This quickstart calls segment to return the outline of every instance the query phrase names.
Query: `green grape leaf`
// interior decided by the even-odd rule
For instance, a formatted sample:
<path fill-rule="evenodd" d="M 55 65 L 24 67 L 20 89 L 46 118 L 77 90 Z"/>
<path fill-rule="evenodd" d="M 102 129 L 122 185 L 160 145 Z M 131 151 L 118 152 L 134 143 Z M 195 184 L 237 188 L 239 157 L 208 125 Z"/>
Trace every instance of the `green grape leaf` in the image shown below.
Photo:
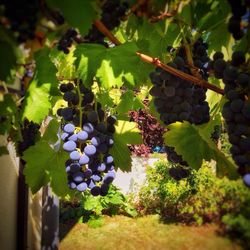
<path fill-rule="evenodd" d="M 58 139 L 58 136 L 57 136 L 60 124 L 59 123 L 56 119 L 52 119 L 49 123 L 47 127 L 46 126 L 46 130 L 42 138 L 49 143 L 56 143 Z"/>
<path fill-rule="evenodd" d="M 123 171 L 127 172 L 131 171 L 132 161 L 131 157 L 131 153 L 127 145 L 122 142 L 117 134 L 114 135 L 114 140 L 115 142 L 113 146 L 110 151 L 110 152 L 114 158 L 115 165 L 116 169 L 118 168 L 122 170 Z"/>
<path fill-rule="evenodd" d="M 219 24 L 214 30 L 208 33 L 207 40 L 206 40 L 210 45 L 208 51 L 209 49 L 209 53 L 211 53 L 211 51 L 221 51 L 224 46 L 227 50 L 230 44 L 230 34 L 228 31 L 227 27 L 227 23 L 223 22 L 224 23 Z M 220 37 L 220 39 L 217 38 Z M 224 35 L 221 35 L 222 34 Z"/>
<path fill-rule="evenodd" d="M 50 83 L 45 83 L 41 85 L 36 81 L 38 80 L 33 79 L 30 84 L 26 92 L 23 106 L 22 115 L 22 119 L 28 118 L 27 119 L 36 123 L 41 123 L 43 119 L 47 116 L 51 107 L 51 104 L 49 98 L 50 89 L 51 85 Z"/>
<path fill-rule="evenodd" d="M 129 37 L 135 41 L 137 41 L 137 46 L 139 46 L 139 51 L 143 51 L 144 53 L 152 56 L 153 57 L 157 57 L 161 59 L 165 59 L 163 57 L 166 53 L 166 49 L 168 45 L 173 45 L 177 46 L 181 39 L 180 33 L 180 29 L 178 25 L 172 22 L 168 21 L 160 21 L 156 23 L 150 23 L 148 19 L 144 18 L 136 17 L 131 15 L 128 20 L 126 28 L 126 32 Z M 142 71 L 141 73 L 145 74 Z M 148 70 L 152 70 L 152 68 Z M 144 67 L 145 69 L 145 64 Z"/>
<path fill-rule="evenodd" d="M 52 161 L 55 156 L 55 152 L 54 151 L 49 145 L 46 141 L 40 140 L 35 145 L 30 147 L 25 151 L 24 150 L 23 156 L 22 158 L 26 161 L 26 165 L 24 171 L 26 182 L 31 189 L 32 193 L 36 193 L 42 186 L 46 185 L 49 181 L 49 177 L 48 170 L 51 166 Z"/>
<path fill-rule="evenodd" d="M 61 150 L 57 152 L 56 151 L 53 160 L 50 162 L 51 166 L 50 164 L 49 174 L 51 187 L 53 191 L 57 196 L 62 197 L 63 197 L 67 194 L 71 193 L 71 191 L 68 187 L 67 179 L 67 175 L 65 169 L 65 163 L 68 158 L 69 160 L 69 157 L 67 153 L 65 151 Z"/>
<path fill-rule="evenodd" d="M 56 76 L 57 70 L 56 66 L 53 64 L 50 58 L 50 52 L 49 48 L 45 47 L 46 48 L 42 49 L 35 53 L 34 57 L 36 62 L 36 66 L 35 77 L 36 80 L 38 85 L 47 84 L 47 83 L 51 84 L 50 91 L 51 95 L 60 95 L 60 93 L 58 89 L 58 81 Z"/>
<path fill-rule="evenodd" d="M 197 2 L 196 6 L 194 10 L 196 20 L 197 24 L 196 23 L 197 27 L 200 31 L 206 30 L 204 31 L 210 31 L 214 29 L 216 29 L 216 27 L 222 23 L 225 23 L 225 20 L 230 12 L 230 8 L 226 0 L 219 0 L 218 1 L 214 1 L 209 3 L 209 4 L 202 2 Z"/>
<path fill-rule="evenodd" d="M 52 49 L 50 54 L 51 58 L 51 59 L 55 65 L 58 71 L 58 78 L 69 79 L 73 79 L 75 75 L 75 70 L 74 63 L 75 59 L 73 51 L 71 49 L 69 54 L 65 54 L 57 49 L 57 48 L 54 49 Z"/>
<path fill-rule="evenodd" d="M 146 67 L 141 67 L 142 65 L 145 66 L 145 62 L 143 64 L 135 52 L 139 49 L 138 48 L 135 43 L 126 43 L 119 46 L 112 48 L 107 49 L 103 46 L 90 44 L 82 44 L 77 46 L 75 50 L 76 64 L 78 76 L 85 82 L 89 83 L 93 78 L 95 76 L 102 87 L 109 89 L 116 86 L 121 87 L 125 83 L 129 86 L 133 86 L 141 82 L 149 72 Z"/>
<path fill-rule="evenodd" d="M 22 113 L 22 119 L 26 118 L 31 121 L 38 123 L 40 123 L 48 114 L 51 107 L 51 101 L 50 96 L 56 96 L 60 95 L 58 88 L 58 81 L 56 76 L 57 70 L 56 66 L 53 63 L 50 58 L 50 51 L 46 46 L 45 48 L 35 53 L 36 69 L 35 74 L 34 72 L 34 77 L 30 83 L 25 95 L 24 103 Z"/>
<path fill-rule="evenodd" d="M 116 131 L 114 135 L 114 144 L 110 151 L 114 158 L 116 168 L 119 168 L 123 171 L 130 171 L 131 169 L 131 153 L 127 145 L 130 144 L 140 144 L 142 143 L 142 139 L 136 124 L 135 122 L 131 122 L 120 120 L 118 120 L 116 127 Z"/>
<path fill-rule="evenodd" d="M 2 118 L 0 129 L 0 134 L 4 134 L 9 132 L 12 127 L 13 126 L 18 127 L 18 116 L 19 118 L 17 107 L 13 99 L 11 94 L 5 94 L 4 97 L 3 101 L 0 102 L 0 116 L 5 118 L 3 120 Z"/>
<path fill-rule="evenodd" d="M 23 158 L 26 162 L 24 173 L 26 178 L 26 182 L 32 190 L 32 193 L 36 193 L 40 188 L 50 182 L 53 192 L 58 196 L 62 197 L 71 192 L 67 185 L 67 178 L 64 165 L 66 160 L 68 159 L 68 154 L 62 150 L 56 151 L 52 148 L 46 140 L 47 138 L 42 137 L 35 145 L 28 148 L 23 154 Z"/>
<path fill-rule="evenodd" d="M 69 25 L 73 27 L 78 28 L 82 35 L 86 35 L 88 31 L 91 27 L 93 21 L 98 18 L 97 13 L 97 6 L 94 0 L 83 0 L 85 1 L 80 0 L 70 1 L 50 0 L 46 0 L 49 5 L 58 9 L 61 11 L 65 19 L 68 23 Z"/>
<path fill-rule="evenodd" d="M 141 144 L 143 143 L 142 140 L 140 133 L 140 131 L 137 126 L 137 123 L 133 122 L 126 121 L 122 120 L 118 120 L 116 127 L 116 130 L 115 135 L 116 133 L 118 137 L 119 135 L 119 140 L 125 144 Z"/>
<path fill-rule="evenodd" d="M 144 108 L 144 106 L 143 104 L 137 96 L 135 96 L 133 91 L 132 90 L 128 90 L 121 96 L 121 100 L 117 107 L 116 106 L 116 111 L 117 111 L 119 115 L 117 116 L 121 119 L 125 119 L 128 118 L 128 111 L 133 110 L 137 110 L 141 108 Z"/>
<path fill-rule="evenodd" d="M 213 159 L 217 162 L 218 174 L 221 175 L 228 175 L 228 177 L 233 179 L 237 177 L 236 166 L 218 149 L 214 143 L 210 138 L 211 133 L 213 130 L 214 124 L 216 124 L 216 121 L 212 121 L 207 124 L 202 125 L 198 126 L 192 125 L 190 123 L 186 122 L 183 123 L 177 122 L 168 126 L 169 131 L 164 134 L 164 141 L 166 145 L 174 147 L 177 154 L 182 155 L 183 159 L 194 169 L 198 169 L 201 167 L 203 159 L 208 161 Z"/>
<path fill-rule="evenodd" d="M 96 93 L 97 101 L 101 103 L 102 107 L 108 107 L 110 108 L 114 106 L 114 102 L 112 98 L 110 96 L 110 92 L 106 91 L 101 91 Z"/>

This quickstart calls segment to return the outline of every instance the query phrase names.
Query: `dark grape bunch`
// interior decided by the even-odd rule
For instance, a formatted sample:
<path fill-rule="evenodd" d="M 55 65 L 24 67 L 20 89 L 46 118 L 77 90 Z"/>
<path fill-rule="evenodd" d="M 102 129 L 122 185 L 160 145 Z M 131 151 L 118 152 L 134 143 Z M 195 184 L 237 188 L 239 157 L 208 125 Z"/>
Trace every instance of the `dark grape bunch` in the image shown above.
<path fill-rule="evenodd" d="M 167 72 L 160 68 L 156 68 L 155 72 L 150 73 L 150 78 L 154 86 L 150 89 L 150 93 L 154 98 L 154 104 L 156 109 L 160 114 L 160 119 L 164 122 L 165 126 L 178 121 L 182 122 L 187 121 L 196 125 L 208 122 L 210 118 L 209 113 L 209 107 L 207 102 L 205 101 L 206 97 L 206 90 L 199 86 L 196 86 Z M 193 44 L 193 60 L 195 65 L 199 70 L 200 75 L 203 79 L 207 79 L 208 77 L 207 67 L 209 60 L 207 53 L 207 45 L 201 38 Z M 191 74 L 190 69 L 186 66 L 187 60 L 185 48 L 182 47 L 177 50 L 174 60 L 169 65 L 188 74 Z M 179 167 L 169 173 L 176 173 L 182 165 L 183 169 L 179 175 L 187 177 L 181 174 L 188 171 L 184 168 L 188 167 L 187 162 L 183 161 L 182 157 L 175 152 L 173 147 L 166 146 L 165 148 L 168 160 L 173 163 L 179 165 Z"/>
<path fill-rule="evenodd" d="M 244 35 L 244 27 L 243 22 L 246 18 L 249 26 L 249 20 L 250 12 L 249 14 L 250 1 L 246 0 L 237 0 L 239 1 L 232 0 L 228 0 L 229 5 L 231 6 L 232 16 L 229 21 L 228 25 L 228 29 L 230 33 L 231 33 L 235 40 L 237 40 L 241 39 Z"/>
<path fill-rule="evenodd" d="M 59 109 L 57 113 L 62 116 L 65 122 L 62 127 L 63 133 L 61 134 L 61 138 L 64 142 L 63 149 L 69 153 L 70 159 L 66 161 L 65 165 L 68 178 L 68 185 L 71 189 L 75 189 L 82 192 L 89 188 L 92 195 L 96 196 L 100 195 L 105 196 L 108 192 L 109 186 L 115 178 L 114 161 L 112 156 L 109 152 L 109 150 L 114 144 L 113 136 L 115 129 L 116 117 L 112 116 L 108 116 L 105 120 L 105 114 L 100 104 L 94 102 L 94 95 L 91 90 L 87 88 L 81 83 L 77 84 L 69 83 L 62 83 L 60 87 L 64 100 L 68 102 L 68 107 Z"/>
<path fill-rule="evenodd" d="M 38 20 L 39 4 L 39 0 L 2 0 L 1 2 L 0 0 L 0 5 L 3 5 L 4 7 L 3 15 L 8 19 L 11 30 L 17 33 L 17 38 L 19 42 L 24 42 L 29 39 L 33 39 L 35 36 L 36 25 Z"/>
<path fill-rule="evenodd" d="M 125 15 L 126 12 L 128 8 L 129 7 L 127 2 L 122 2 L 122 3 L 118 0 L 107 0 L 102 7 L 102 9 L 101 22 L 110 30 L 112 30 L 120 25 L 122 19 Z M 104 41 L 105 36 L 93 25 L 87 36 L 85 38 L 88 42 L 93 43 L 98 43 L 107 46 L 107 45 Z"/>
<path fill-rule="evenodd" d="M 235 162 L 239 167 L 238 171 L 242 175 L 250 174 L 250 104 L 249 100 L 250 88 L 250 74 L 244 70 L 244 68 L 246 61 L 245 54 L 241 51 L 235 51 L 232 55 L 232 59 L 229 63 L 224 60 L 224 55 L 220 52 L 216 52 L 213 57 L 214 60 L 212 61 L 211 66 L 215 76 L 223 81 L 225 85 L 224 89 L 226 98 L 228 99 L 223 108 L 222 114 L 226 122 L 229 141 L 232 145 L 230 151 Z M 250 186 L 249 183 L 246 185 Z"/>

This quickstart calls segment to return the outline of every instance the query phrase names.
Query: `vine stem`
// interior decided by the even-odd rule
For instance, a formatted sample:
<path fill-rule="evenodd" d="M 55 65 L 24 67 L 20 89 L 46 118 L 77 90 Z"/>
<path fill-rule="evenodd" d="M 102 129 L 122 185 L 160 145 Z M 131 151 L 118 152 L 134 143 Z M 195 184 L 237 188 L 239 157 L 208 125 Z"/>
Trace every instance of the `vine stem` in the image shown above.
<path fill-rule="evenodd" d="M 200 86 L 211 90 L 219 94 L 224 95 L 224 90 L 212 84 L 211 84 L 204 80 L 188 74 L 169 66 L 161 62 L 160 59 L 151 57 L 145 54 L 138 52 L 135 53 L 140 57 L 140 59 L 143 61 L 154 65 L 161 68 L 171 74 L 188 81 Z M 106 27 L 101 21 L 97 20 L 94 23 L 94 24 L 98 30 L 104 34 L 110 41 L 117 45 L 121 45 L 121 43 Z"/>

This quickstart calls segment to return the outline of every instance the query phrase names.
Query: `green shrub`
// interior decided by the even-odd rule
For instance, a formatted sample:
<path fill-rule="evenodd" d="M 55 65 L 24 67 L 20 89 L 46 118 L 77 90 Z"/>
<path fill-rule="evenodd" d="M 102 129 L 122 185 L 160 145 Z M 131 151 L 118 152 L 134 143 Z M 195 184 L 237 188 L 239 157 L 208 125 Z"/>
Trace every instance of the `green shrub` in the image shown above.
<path fill-rule="evenodd" d="M 69 200 L 60 202 L 60 222 L 64 223 L 65 222 L 71 220 L 77 221 L 88 222 L 90 226 L 95 227 L 102 225 L 102 216 L 105 215 L 114 216 L 112 215 L 122 214 L 128 216 L 133 217 L 137 216 L 137 212 L 135 208 L 128 202 L 127 197 L 122 194 L 115 186 L 111 185 L 108 194 L 105 196 L 100 196 L 94 197 L 89 193 L 85 193 L 84 196 L 78 196 L 72 201 Z"/>
<path fill-rule="evenodd" d="M 159 161 L 154 168 L 148 168 L 147 173 L 147 180 L 145 184 L 141 189 L 139 193 L 139 197 L 137 206 L 142 214 L 155 213 L 159 213 L 163 221 L 177 221 L 187 223 L 193 223 L 200 224 L 208 222 L 220 222 L 224 214 L 235 214 L 239 213 L 245 200 L 250 198 L 250 192 L 244 185 L 241 180 L 230 180 L 225 177 L 223 178 L 217 178 L 211 168 L 205 165 L 197 171 L 193 170 L 188 178 L 178 181 L 169 176 L 167 162 L 163 161 Z"/>

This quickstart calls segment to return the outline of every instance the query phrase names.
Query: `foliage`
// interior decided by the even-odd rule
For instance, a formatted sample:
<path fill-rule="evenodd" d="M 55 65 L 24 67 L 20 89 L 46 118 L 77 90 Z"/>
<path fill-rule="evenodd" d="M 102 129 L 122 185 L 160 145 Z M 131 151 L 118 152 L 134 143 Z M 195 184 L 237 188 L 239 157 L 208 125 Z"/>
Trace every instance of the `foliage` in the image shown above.
<path fill-rule="evenodd" d="M 140 189 L 139 196 L 138 209 L 143 213 L 159 213 L 163 221 L 180 221 L 186 223 L 193 223 L 202 224 L 208 222 L 217 222 L 221 221 L 222 216 L 226 214 L 236 214 L 240 212 L 242 204 L 250 198 L 250 195 L 248 190 L 241 181 L 230 180 L 226 177 L 222 178 L 217 178 L 213 170 L 205 164 L 198 171 L 193 170 L 188 178 L 183 180 L 177 181 L 170 177 L 168 171 L 168 164 L 164 161 L 160 161 L 153 167 L 147 169 L 147 180 L 144 186 Z"/>
<path fill-rule="evenodd" d="M 127 197 L 122 194 L 115 186 L 111 185 L 109 192 L 106 196 L 101 196 L 95 197 L 87 193 L 80 198 L 80 202 L 77 206 L 75 203 L 70 203 L 64 202 L 69 205 L 62 207 L 60 213 L 60 217 L 63 222 L 69 219 L 76 219 L 76 218 L 80 221 L 87 222 L 92 227 L 97 227 L 103 225 L 101 223 L 103 215 L 107 215 L 111 216 L 118 215 L 124 215 L 128 216 L 133 217 L 137 216 L 137 212 L 128 201 Z"/>
<path fill-rule="evenodd" d="M 58 88 L 58 82 L 65 83 L 80 78 L 85 86 L 90 88 L 95 94 L 95 102 L 100 102 L 108 115 L 117 115 L 118 121 L 114 138 L 114 146 L 111 151 L 115 161 L 115 167 L 125 171 L 131 171 L 131 155 L 128 145 L 141 144 L 142 140 L 140 133 L 134 122 L 129 122 L 128 112 L 132 110 L 138 111 L 142 107 L 145 100 L 151 104 L 149 90 L 152 86 L 149 75 L 159 61 L 152 59 L 156 57 L 166 64 L 172 61 L 173 55 L 165 49 L 169 46 L 176 48 L 180 45 L 185 45 L 192 55 L 192 45 L 201 37 L 208 45 L 208 54 L 211 59 L 215 51 L 223 51 L 226 60 L 231 57 L 232 52 L 240 48 L 245 52 L 249 52 L 249 26 L 246 30 L 245 36 L 235 43 L 227 29 L 227 22 L 231 14 L 231 9 L 226 0 L 158 1 L 151 1 L 140 4 L 132 11 L 128 11 L 120 24 L 113 30 L 106 31 L 105 46 L 98 43 L 86 43 L 86 35 L 94 28 L 101 33 L 101 26 L 97 27 L 96 20 L 101 19 L 103 12 L 103 3 L 107 1 L 78 0 L 73 2 L 53 0 L 37 1 L 41 5 L 36 6 L 35 21 L 32 25 L 34 31 L 28 30 L 31 35 L 30 39 L 21 41 L 18 39 L 27 25 L 23 25 L 22 20 L 18 31 L 14 28 L 20 23 L 14 23 L 5 12 L 4 3 L 1 3 L 1 18 L 3 22 L 0 28 L 0 62 L 2 66 L 0 70 L 0 88 L 4 91 L 0 104 L 0 117 L 1 123 L 0 134 L 8 134 L 9 138 L 17 144 L 20 140 L 21 130 L 25 120 L 43 125 L 48 116 L 52 119 L 51 127 L 46 128 L 50 136 L 43 135 L 35 144 L 22 153 L 22 158 L 26 163 L 25 171 L 26 181 L 33 193 L 37 191 L 44 185 L 50 182 L 54 193 L 62 197 L 72 193 L 67 186 L 65 168 L 63 163 L 66 156 L 60 148 L 60 139 L 56 144 L 60 120 L 56 112 L 58 108 L 67 106 Z M 221 124 L 221 110 L 226 98 L 208 89 L 207 94 L 207 100 L 210 106 L 211 121 L 200 126 L 191 125 L 187 122 L 173 124 L 168 127 L 170 131 L 165 134 L 164 143 L 175 148 L 176 150 L 191 167 L 197 170 L 201 167 L 203 160 L 216 160 L 218 174 L 236 178 L 236 165 L 209 139 L 215 124 Z M 71 28 L 76 30 L 76 40 L 72 40 L 67 55 L 56 49 L 58 42 L 66 31 Z M 147 64 L 138 56 L 138 52 L 144 53 L 152 57 L 151 64 Z M 213 86 L 222 87 L 222 81 L 211 76 L 207 79 Z M 22 91 L 18 92 L 19 96 L 11 94 L 16 85 L 21 86 Z M 152 105 L 148 105 L 148 111 L 159 119 Z M 127 8 L 134 8 L 135 1 L 130 0 Z M 113 34 L 124 43 L 114 42 Z M 57 17 L 62 17 L 58 22 Z M 14 10 L 19 13 L 18 8 Z"/>
<path fill-rule="evenodd" d="M 228 233 L 231 237 L 241 242 L 243 247 L 247 249 L 249 249 L 250 245 L 250 198 L 246 197 L 240 206 L 240 208 L 239 212 L 232 213 L 224 215 L 222 218 L 222 223 L 224 232 Z"/>

